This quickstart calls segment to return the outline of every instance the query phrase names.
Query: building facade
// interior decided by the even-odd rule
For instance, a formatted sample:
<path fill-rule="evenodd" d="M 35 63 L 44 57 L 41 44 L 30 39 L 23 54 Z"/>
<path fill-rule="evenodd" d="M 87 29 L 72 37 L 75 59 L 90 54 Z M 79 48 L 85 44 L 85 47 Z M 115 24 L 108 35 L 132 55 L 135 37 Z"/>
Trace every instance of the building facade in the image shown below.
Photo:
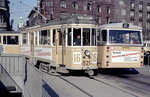
<path fill-rule="evenodd" d="M 9 6 L 9 1 L 7 0 L 0 0 L 0 30 L 10 30 L 10 24 L 9 17 L 10 19 Z"/>
<path fill-rule="evenodd" d="M 109 23 L 109 22 L 114 20 L 114 0 L 38 0 L 39 4 L 38 10 L 42 13 L 41 14 L 45 16 L 48 20 L 49 21 L 55 19 L 63 18 L 66 17 L 74 15 L 80 15 L 89 16 L 93 16 L 96 21 L 97 19 L 97 21 L 99 25 Z M 45 19 L 41 18 L 41 22 L 44 22 L 44 20 Z"/>
<path fill-rule="evenodd" d="M 141 26 L 143 29 L 143 39 L 146 40 L 150 40 L 150 0 L 115 0 L 115 21 L 120 22 L 126 22 L 136 25 Z"/>

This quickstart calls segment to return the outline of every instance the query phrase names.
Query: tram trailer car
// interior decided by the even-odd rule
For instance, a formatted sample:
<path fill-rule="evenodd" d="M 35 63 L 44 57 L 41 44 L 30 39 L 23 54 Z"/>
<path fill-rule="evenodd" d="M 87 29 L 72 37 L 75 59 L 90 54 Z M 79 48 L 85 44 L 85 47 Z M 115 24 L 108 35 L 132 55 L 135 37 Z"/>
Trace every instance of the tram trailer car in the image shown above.
<path fill-rule="evenodd" d="M 142 28 L 138 26 L 133 25 L 126 23 L 113 23 L 104 25 L 98 27 L 98 48 L 98 68 L 142 68 L 143 64 L 144 52 L 142 36 Z"/>
<path fill-rule="evenodd" d="M 33 65 L 34 64 L 42 70 L 42 71 L 49 72 L 53 71 L 55 68 L 59 73 L 60 71 L 64 72 L 60 68 L 64 67 L 63 70 L 81 70 L 88 71 L 89 75 L 93 75 L 94 74 L 94 70 L 97 69 L 97 47 L 96 42 L 97 26 L 91 17 L 73 16 L 75 17 L 59 20 L 55 20 L 47 24 L 40 25 L 28 28 L 27 28 L 23 31 L 21 31 L 22 42 L 21 43 L 21 54 L 24 55 L 31 60 L 32 60 Z"/>
<path fill-rule="evenodd" d="M 0 43 L 3 47 L 3 52 L 1 53 L 6 55 L 7 54 L 13 55 L 16 54 L 14 55 L 18 54 L 16 55 L 20 54 L 20 43 L 19 42 L 20 32 L 12 31 L 0 31 Z"/>

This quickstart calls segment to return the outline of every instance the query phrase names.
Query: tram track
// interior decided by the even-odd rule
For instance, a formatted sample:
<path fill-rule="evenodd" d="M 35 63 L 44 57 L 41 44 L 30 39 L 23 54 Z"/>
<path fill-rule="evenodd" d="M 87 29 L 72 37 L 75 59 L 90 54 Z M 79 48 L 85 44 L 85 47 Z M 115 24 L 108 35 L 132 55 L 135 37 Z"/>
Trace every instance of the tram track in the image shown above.
<path fill-rule="evenodd" d="M 144 93 L 148 93 L 149 95 L 150 89 L 150 83 L 146 83 L 145 81 L 150 78 L 150 76 L 145 75 L 141 74 L 132 75 L 128 74 L 123 75 L 119 74 L 116 75 L 110 74 L 111 75 L 107 74 L 108 75 L 102 74 L 98 74 L 98 75 L 91 78 L 91 80 L 93 80 L 97 82 L 108 86 L 117 90 L 126 94 L 134 97 L 138 97 Z M 90 97 L 93 97 L 93 94 L 87 90 L 85 89 L 73 80 L 70 80 L 70 79 L 69 75 L 68 77 L 61 75 L 57 75 L 58 78 L 64 81 L 80 91 L 86 95 Z M 113 81 L 109 83 L 109 80 L 111 80 Z M 56 76 L 52 74 L 51 74 L 49 75 Z M 77 82 L 77 80 L 79 81 L 80 79 L 76 79 Z M 75 78 L 74 76 L 73 78 Z M 147 95 L 146 97 L 148 97 Z"/>
<path fill-rule="evenodd" d="M 79 87 L 66 79 L 60 76 L 58 76 L 58 77 L 71 85 L 78 89 L 82 92 L 89 96 L 89 97 L 93 97 L 93 96 Z"/>
<path fill-rule="evenodd" d="M 60 75 L 55 75 L 52 73 L 46 73 L 48 74 L 52 76 L 55 76 L 66 82 L 72 86 L 79 90 L 85 94 L 90 97 L 94 97 L 92 95 L 79 87 L 70 81 L 69 81 L 66 79 L 62 77 L 64 76 Z M 43 72 L 45 73 L 47 72 Z"/>
<path fill-rule="evenodd" d="M 149 79 L 150 81 L 149 76 L 142 76 L 142 74 L 139 74 L 134 76 L 126 75 L 127 76 L 123 75 L 124 76 L 118 75 L 100 75 L 100 73 L 98 77 L 94 77 L 94 80 L 101 82 L 104 82 L 104 84 L 107 84 L 114 88 L 118 89 L 118 90 L 126 92 L 124 93 L 129 93 L 129 94 L 134 96 L 136 97 L 138 96 L 134 94 L 135 92 L 138 93 L 146 94 L 148 93 L 149 95 L 150 89 L 150 84 L 148 81 L 147 83 L 145 79 Z M 127 90 L 121 89 L 117 87 L 110 84 L 106 83 L 105 82 L 100 80 L 101 77 L 103 77 L 107 80 L 111 80 L 115 83 L 120 84 L 118 85 L 123 84 L 120 86 L 124 87 L 128 87 L 129 90 Z"/>
<path fill-rule="evenodd" d="M 97 81 L 98 82 L 102 83 L 111 87 L 123 92 L 128 94 L 134 97 L 138 97 L 138 96 L 134 94 L 124 90 L 110 84 L 100 80 L 98 78 L 94 77 L 93 76 L 93 80 Z"/>

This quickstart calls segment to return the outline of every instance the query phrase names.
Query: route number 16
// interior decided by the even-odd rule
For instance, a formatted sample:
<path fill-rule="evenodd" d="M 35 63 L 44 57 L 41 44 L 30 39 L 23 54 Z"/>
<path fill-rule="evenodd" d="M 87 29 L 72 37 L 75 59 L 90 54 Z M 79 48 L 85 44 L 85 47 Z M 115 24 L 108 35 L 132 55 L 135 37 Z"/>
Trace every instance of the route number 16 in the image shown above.
<path fill-rule="evenodd" d="M 73 55 L 73 64 L 81 64 L 81 52 L 74 52 Z"/>

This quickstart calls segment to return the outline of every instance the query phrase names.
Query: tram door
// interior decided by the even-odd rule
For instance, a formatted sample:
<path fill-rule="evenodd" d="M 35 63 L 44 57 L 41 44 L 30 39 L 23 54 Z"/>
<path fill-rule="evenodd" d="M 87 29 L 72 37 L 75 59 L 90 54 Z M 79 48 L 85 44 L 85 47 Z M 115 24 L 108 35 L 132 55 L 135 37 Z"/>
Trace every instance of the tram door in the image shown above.
<path fill-rule="evenodd" d="M 63 35 L 64 33 L 60 30 L 62 29 L 57 29 L 56 34 L 56 64 L 62 64 L 60 65 L 64 64 L 64 49 L 63 51 L 64 47 L 64 40 L 65 40 L 63 36 L 65 35 Z"/>
<path fill-rule="evenodd" d="M 59 64 L 59 47 L 58 49 L 59 45 L 59 40 L 58 42 L 59 38 L 59 33 L 56 29 L 56 32 L 54 36 L 55 38 L 55 40 L 56 44 L 55 42 L 56 50 L 56 64 Z"/>
<path fill-rule="evenodd" d="M 34 33 L 32 33 L 34 32 L 30 33 L 30 44 L 31 56 L 32 58 L 34 55 Z"/>

